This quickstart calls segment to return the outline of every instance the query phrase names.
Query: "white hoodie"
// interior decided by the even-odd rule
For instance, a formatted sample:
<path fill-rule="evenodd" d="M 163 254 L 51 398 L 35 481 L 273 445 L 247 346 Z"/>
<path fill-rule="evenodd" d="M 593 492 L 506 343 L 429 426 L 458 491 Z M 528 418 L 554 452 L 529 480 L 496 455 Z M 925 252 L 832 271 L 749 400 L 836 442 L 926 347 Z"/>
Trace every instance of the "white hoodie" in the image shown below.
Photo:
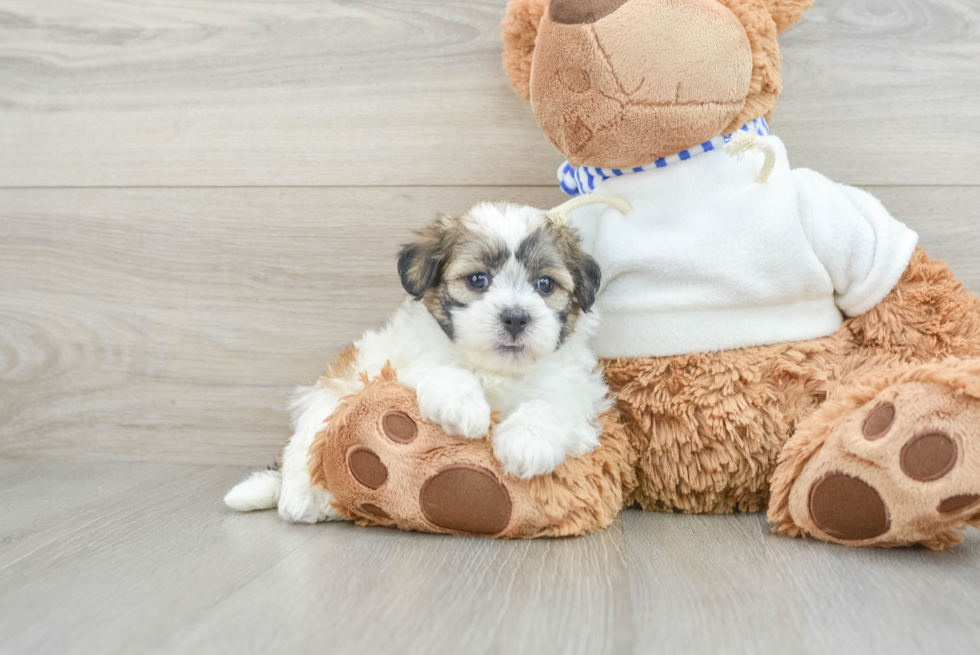
<path fill-rule="evenodd" d="M 755 151 L 734 158 L 719 148 L 666 167 L 614 177 L 598 182 L 594 192 L 624 199 L 634 207 L 627 216 L 605 205 L 590 205 L 576 210 L 568 216 L 582 234 L 584 245 L 602 267 L 603 283 L 596 304 L 603 319 L 592 346 L 600 357 L 668 356 L 812 339 L 834 333 L 842 324 L 842 314 L 856 316 L 869 311 L 891 291 L 908 265 L 919 237 L 891 216 L 876 198 L 858 189 L 835 183 L 808 169 L 790 170 L 782 141 L 772 135 L 765 137 L 776 153 L 775 168 L 766 183 L 755 183 L 765 157 Z"/>

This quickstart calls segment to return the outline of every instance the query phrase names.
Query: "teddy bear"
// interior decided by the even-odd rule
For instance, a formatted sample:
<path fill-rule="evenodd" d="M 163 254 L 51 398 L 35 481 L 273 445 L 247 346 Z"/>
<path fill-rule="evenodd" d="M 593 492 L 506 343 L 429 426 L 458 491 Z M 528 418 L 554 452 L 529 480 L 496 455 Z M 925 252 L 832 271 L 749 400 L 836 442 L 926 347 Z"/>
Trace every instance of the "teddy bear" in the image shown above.
<path fill-rule="evenodd" d="M 837 184 L 813 171 L 790 168 L 785 147 L 768 127 L 781 86 L 778 35 L 800 19 L 813 0 L 510 0 L 503 23 L 503 65 L 515 91 L 527 100 L 544 134 L 566 158 L 557 181 L 571 195 L 595 194 L 625 201 L 630 210 L 593 203 L 570 210 L 569 218 L 604 271 L 597 302 L 602 322 L 594 343 L 616 406 L 604 416 L 601 443 L 592 453 L 568 459 L 550 474 L 522 481 L 503 475 L 488 440 L 463 442 L 420 418 L 414 395 L 389 367 L 344 402 L 310 448 L 311 480 L 331 491 L 339 515 L 362 524 L 503 538 L 576 535 L 606 528 L 622 508 L 637 506 L 647 511 L 716 514 L 765 511 L 775 533 L 854 546 L 946 548 L 962 541 L 961 528 L 980 525 L 980 298 L 966 290 L 944 262 L 930 258 L 918 245 L 917 236 L 864 191 Z"/>

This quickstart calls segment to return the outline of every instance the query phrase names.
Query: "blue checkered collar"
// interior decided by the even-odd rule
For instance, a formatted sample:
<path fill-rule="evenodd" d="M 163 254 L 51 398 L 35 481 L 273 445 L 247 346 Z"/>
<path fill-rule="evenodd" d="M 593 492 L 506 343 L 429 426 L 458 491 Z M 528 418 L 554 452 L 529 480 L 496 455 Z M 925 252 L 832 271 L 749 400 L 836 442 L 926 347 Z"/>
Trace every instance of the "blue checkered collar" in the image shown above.
<path fill-rule="evenodd" d="M 661 168 L 686 160 L 709 151 L 721 148 L 731 139 L 731 133 L 718 136 L 697 146 L 657 160 L 652 163 L 630 169 L 622 169 L 600 168 L 585 166 L 574 167 L 566 161 L 558 170 L 558 177 L 562 191 L 571 196 L 592 192 L 599 183 L 609 178 Z M 740 131 L 753 132 L 759 136 L 769 136 L 769 127 L 764 117 L 760 117 L 742 126 Z"/>

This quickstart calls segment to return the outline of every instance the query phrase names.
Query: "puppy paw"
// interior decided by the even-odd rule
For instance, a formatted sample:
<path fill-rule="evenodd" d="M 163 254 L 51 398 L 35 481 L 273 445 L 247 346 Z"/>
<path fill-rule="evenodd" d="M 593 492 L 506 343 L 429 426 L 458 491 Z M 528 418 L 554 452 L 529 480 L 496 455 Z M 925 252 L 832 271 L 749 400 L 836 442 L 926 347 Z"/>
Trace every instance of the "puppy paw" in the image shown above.
<path fill-rule="evenodd" d="M 491 410 L 476 379 L 469 373 L 455 369 L 441 369 L 439 374 L 422 379 L 416 389 L 420 414 L 422 418 L 439 424 L 450 435 L 471 439 L 481 438 L 489 432 L 491 421 Z"/>
<path fill-rule="evenodd" d="M 520 407 L 495 429 L 493 437 L 493 450 L 505 473 L 514 477 L 526 479 L 550 473 L 563 462 L 567 454 L 563 435 L 556 433 L 556 422 L 550 408 L 542 401 L 530 401 Z"/>
<path fill-rule="evenodd" d="M 330 504 L 330 493 L 324 489 L 312 487 L 297 480 L 287 480 L 283 481 L 278 504 L 278 512 L 281 518 L 291 523 L 314 523 L 331 520 L 337 520 L 341 518 Z"/>

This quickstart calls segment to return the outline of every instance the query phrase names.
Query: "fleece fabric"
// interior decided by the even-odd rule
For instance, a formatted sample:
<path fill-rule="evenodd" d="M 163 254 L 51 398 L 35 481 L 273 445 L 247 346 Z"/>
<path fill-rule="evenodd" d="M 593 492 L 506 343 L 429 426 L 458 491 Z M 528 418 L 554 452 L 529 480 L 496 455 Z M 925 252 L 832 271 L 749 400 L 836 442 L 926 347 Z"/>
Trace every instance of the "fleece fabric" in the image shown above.
<path fill-rule="evenodd" d="M 764 162 L 764 154 L 753 152 L 733 158 L 719 148 L 675 165 L 599 181 L 594 192 L 624 199 L 634 207 L 627 216 L 602 204 L 577 209 L 568 216 L 581 233 L 585 248 L 601 265 L 604 280 L 595 304 L 603 319 L 592 346 L 602 358 L 682 355 L 813 339 L 835 333 L 844 321 L 841 312 L 853 318 L 870 310 L 891 291 L 908 265 L 918 241 L 917 234 L 892 217 L 876 198 L 856 188 L 840 185 L 809 169 L 790 169 L 783 144 L 776 136 L 761 138 L 776 152 L 776 166 L 766 183 L 754 182 Z"/>

